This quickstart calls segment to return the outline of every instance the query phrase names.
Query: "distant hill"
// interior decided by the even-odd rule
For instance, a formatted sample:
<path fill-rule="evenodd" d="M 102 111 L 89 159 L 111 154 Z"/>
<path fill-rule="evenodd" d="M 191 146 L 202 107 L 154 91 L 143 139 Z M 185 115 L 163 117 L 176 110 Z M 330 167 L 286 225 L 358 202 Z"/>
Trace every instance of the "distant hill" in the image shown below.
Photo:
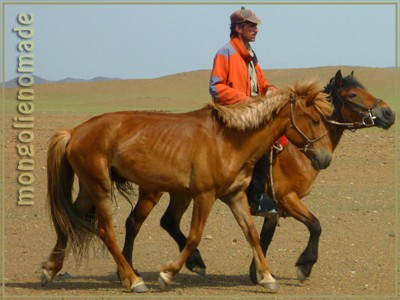
<path fill-rule="evenodd" d="M 68 77 L 64 79 L 60 80 L 53 81 L 45 79 L 39 76 L 34 76 L 35 81 L 34 84 L 37 85 L 43 84 L 60 83 L 64 83 L 85 82 L 96 82 L 100 81 L 117 80 L 121 80 L 118 78 L 111 78 L 102 76 L 98 76 L 94 78 L 87 80 Z M 8 88 L 17 87 L 18 85 L 18 77 L 13 79 L 5 82 L 5 87 Z"/>
<path fill-rule="evenodd" d="M 82 80 L 70 78 L 55 82 L 42 81 L 42 83 L 35 83 L 35 111 L 51 113 L 82 113 L 97 114 L 107 112 L 125 110 L 142 110 L 184 112 L 200 108 L 210 101 L 209 86 L 210 70 L 198 70 L 149 79 L 140 79 L 116 80 L 115 78 L 97 77 L 90 80 Z M 266 78 L 273 84 L 280 88 L 300 82 L 318 78 L 324 86 L 334 75 L 340 68 L 344 76 L 349 75 L 353 70 L 356 78 L 374 95 L 386 101 L 395 108 L 400 107 L 398 88 L 400 76 L 400 68 L 374 68 L 351 66 L 331 66 L 326 67 L 295 69 L 287 69 L 265 70 Z M 5 107 L 7 112 L 15 111 L 15 97 L 18 87 L 5 88 Z M 36 78 L 36 82 L 40 82 L 40 78 Z"/>
<path fill-rule="evenodd" d="M 18 85 L 18 79 L 17 77 L 15 78 L 5 82 L 5 87 L 8 88 L 17 87 Z M 34 84 L 45 84 L 50 83 L 50 81 L 45 79 L 38 76 L 34 76 L 35 81 Z"/>

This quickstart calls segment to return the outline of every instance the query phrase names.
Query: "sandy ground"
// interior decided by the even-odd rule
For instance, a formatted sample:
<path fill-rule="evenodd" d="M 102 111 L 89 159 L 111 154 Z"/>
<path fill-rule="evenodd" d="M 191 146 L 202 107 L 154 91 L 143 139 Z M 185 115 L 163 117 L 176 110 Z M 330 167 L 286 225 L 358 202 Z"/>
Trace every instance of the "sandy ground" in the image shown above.
<path fill-rule="evenodd" d="M 176 256 L 179 250 L 170 237 L 159 227 L 159 220 L 168 203 L 168 196 L 164 196 L 145 223 L 135 245 L 134 263 L 141 272 L 150 291 L 143 295 L 134 294 L 124 291 L 116 275 L 116 266 L 111 256 L 99 246 L 91 254 L 91 258 L 77 266 L 72 255 L 68 257 L 60 274 L 53 282 L 44 288 L 40 286 L 40 263 L 46 259 L 55 243 L 55 237 L 45 205 L 46 185 L 46 168 L 45 159 L 48 138 L 55 128 L 76 126 L 88 116 L 59 116 L 55 118 L 46 114 L 37 114 L 35 124 L 35 184 L 35 202 L 33 206 L 22 207 L 17 205 L 17 156 L 15 146 L 17 130 L 6 131 L 5 192 L 5 246 L 3 259 L 5 259 L 5 278 L 4 299 L 53 298 L 73 299 L 89 297 L 102 299 L 129 298 L 163 299 L 167 298 L 196 299 L 215 297 L 230 299 L 259 298 L 267 296 L 275 298 L 314 298 L 360 296 L 388 299 L 398 296 L 398 256 L 396 243 L 398 232 L 396 196 L 398 180 L 396 176 L 397 159 L 395 143 L 395 127 L 388 131 L 369 129 L 346 133 L 336 151 L 332 165 L 320 174 L 315 182 L 314 191 L 303 201 L 320 220 L 323 230 L 320 243 L 320 257 L 309 280 L 301 284 L 297 281 L 294 264 L 307 243 L 308 231 L 302 224 L 290 218 L 281 220 L 267 258 L 273 273 L 280 282 L 280 291 L 271 296 L 261 287 L 252 284 L 247 273 L 253 255 L 244 237 L 227 206 L 218 201 L 211 213 L 199 248 L 207 266 L 207 277 L 201 277 L 183 268 L 168 291 L 160 291 L 157 282 L 159 267 Z M 119 243 L 122 247 L 124 236 L 124 222 L 131 208 L 122 198 L 118 198 L 115 208 L 115 226 Z M 186 213 L 181 227 L 187 232 L 191 213 Z M 261 228 L 262 218 L 255 218 L 257 228 Z"/>

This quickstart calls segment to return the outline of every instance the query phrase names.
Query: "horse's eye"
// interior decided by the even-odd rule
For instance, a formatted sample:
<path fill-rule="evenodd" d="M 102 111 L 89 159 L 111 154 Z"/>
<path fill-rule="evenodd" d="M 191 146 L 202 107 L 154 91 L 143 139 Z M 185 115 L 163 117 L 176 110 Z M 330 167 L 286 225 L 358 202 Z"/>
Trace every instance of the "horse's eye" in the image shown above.
<path fill-rule="evenodd" d="M 358 96 L 357 95 L 356 93 L 350 93 L 348 96 L 348 98 L 352 99 Z"/>
<path fill-rule="evenodd" d="M 318 119 L 313 119 L 313 123 L 316 125 L 320 124 L 320 120 Z"/>

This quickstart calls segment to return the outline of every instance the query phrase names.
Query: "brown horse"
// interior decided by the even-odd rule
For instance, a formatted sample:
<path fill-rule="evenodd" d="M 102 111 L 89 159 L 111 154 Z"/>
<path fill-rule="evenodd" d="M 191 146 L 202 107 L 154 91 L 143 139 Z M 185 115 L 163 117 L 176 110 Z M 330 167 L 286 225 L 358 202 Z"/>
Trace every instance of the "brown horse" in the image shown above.
<path fill-rule="evenodd" d="M 143 280 L 134 271 L 117 245 L 112 220 L 112 203 L 114 187 L 126 192 L 132 182 L 138 185 L 142 191 L 133 214 L 135 231 L 139 228 L 160 197 L 153 197 L 167 191 L 178 196 L 183 202 L 175 205 L 186 208 L 188 201 L 194 201 L 190 231 L 184 248 L 173 262 L 165 265 L 161 270 L 159 281 L 162 288 L 169 284 L 199 244 L 208 215 L 217 197 L 228 205 L 242 229 L 253 251 L 257 273 L 257 283 L 275 292 L 278 283 L 271 275 L 265 258 L 260 247 L 259 238 L 250 214 L 245 191 L 250 181 L 254 164 L 279 136 L 285 133 L 293 144 L 304 149 L 306 156 L 321 168 L 327 167 L 331 160 L 332 150 L 327 133 L 326 120 L 332 112 L 332 105 L 316 83 L 308 83 L 272 93 L 254 100 L 245 105 L 226 107 L 211 104 L 200 110 L 182 114 L 171 114 L 148 112 L 120 112 L 101 115 L 91 119 L 73 129 L 58 131 L 51 139 L 47 156 L 48 179 L 48 201 L 52 219 L 57 235 L 57 242 L 47 261 L 42 264 L 42 285 L 47 284 L 62 268 L 66 250 L 71 248 L 79 252 L 83 251 L 90 237 L 97 235 L 107 247 L 116 262 L 123 287 L 139 293 L 146 290 Z M 72 198 L 74 174 L 79 178 L 79 193 L 75 203 Z M 89 222 L 84 219 L 93 205 L 96 211 L 96 222 Z"/>
<path fill-rule="evenodd" d="M 298 279 L 302 282 L 310 276 L 312 269 L 318 258 L 318 247 L 321 228 L 319 220 L 309 211 L 301 200 L 311 192 L 313 183 L 319 172 L 311 166 L 307 159 L 289 142 L 287 147 L 276 157 L 276 161 L 273 167 L 273 175 L 275 186 L 275 192 L 281 214 L 291 216 L 305 225 L 308 229 L 310 234 L 307 246 L 298 259 L 296 263 Z M 333 115 L 330 119 L 329 136 L 335 150 L 345 129 L 353 130 L 375 126 L 388 130 L 395 122 L 395 114 L 388 104 L 370 94 L 361 83 L 354 78 L 353 73 L 343 78 L 340 69 L 325 88 L 324 92 L 331 94 L 335 109 Z M 260 235 L 262 249 L 265 255 L 273 237 L 277 224 L 277 220 L 265 218 Z M 255 268 L 253 260 L 250 269 L 250 277 L 255 283 Z M 289 166 L 293 172 L 289 173 L 283 171 Z"/>
<path fill-rule="evenodd" d="M 275 195 L 279 208 L 280 215 L 293 217 L 306 225 L 310 233 L 308 245 L 296 263 L 298 270 L 298 277 L 301 282 L 309 277 L 313 266 L 318 258 L 318 245 L 321 229 L 319 221 L 305 206 L 300 199 L 311 193 L 313 183 L 318 173 L 318 168 L 295 146 L 290 141 L 285 149 L 277 155 L 273 165 L 273 175 L 275 191 Z M 369 94 L 362 85 L 354 78 L 353 73 L 343 79 L 340 69 L 326 87 L 324 92 L 330 94 L 334 107 L 334 113 L 330 119 L 328 128 L 330 142 L 335 150 L 345 129 L 352 130 L 374 126 L 388 129 L 395 122 L 395 114 L 385 102 Z M 191 200 L 186 200 L 186 206 L 181 205 L 182 202 L 178 195 L 172 193 L 170 203 L 161 220 L 161 225 L 178 244 L 180 251 L 185 246 L 186 238 L 180 229 L 180 221 Z M 134 229 L 134 210 L 126 221 L 126 235 L 123 253 L 131 265 L 134 238 L 137 233 Z M 265 218 L 260 237 L 264 256 L 274 234 L 277 223 L 277 218 Z M 186 267 L 192 271 L 204 275 L 206 267 L 201 257 L 200 252 L 196 249 L 186 262 Z M 253 282 L 257 284 L 255 264 L 253 259 L 250 270 L 250 275 Z M 155 195 L 146 195 L 140 188 L 138 197 L 161 197 L 161 194 Z"/>

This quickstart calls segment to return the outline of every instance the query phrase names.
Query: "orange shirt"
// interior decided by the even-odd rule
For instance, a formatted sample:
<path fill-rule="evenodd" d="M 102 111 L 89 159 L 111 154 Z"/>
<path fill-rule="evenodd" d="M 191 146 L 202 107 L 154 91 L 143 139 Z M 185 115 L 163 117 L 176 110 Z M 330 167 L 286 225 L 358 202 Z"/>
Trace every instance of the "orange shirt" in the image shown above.
<path fill-rule="evenodd" d="M 248 63 L 253 60 L 257 76 L 257 81 L 259 94 L 265 94 L 270 85 L 264 75 L 257 61 L 256 56 L 252 57 L 244 45 L 238 38 L 235 37 L 230 40 L 230 42 L 220 49 L 217 53 L 214 60 L 213 68 L 210 80 L 210 85 L 209 90 L 214 102 L 218 102 L 224 104 L 232 104 L 241 101 L 247 101 L 251 94 L 251 90 L 250 77 L 248 71 Z"/>

